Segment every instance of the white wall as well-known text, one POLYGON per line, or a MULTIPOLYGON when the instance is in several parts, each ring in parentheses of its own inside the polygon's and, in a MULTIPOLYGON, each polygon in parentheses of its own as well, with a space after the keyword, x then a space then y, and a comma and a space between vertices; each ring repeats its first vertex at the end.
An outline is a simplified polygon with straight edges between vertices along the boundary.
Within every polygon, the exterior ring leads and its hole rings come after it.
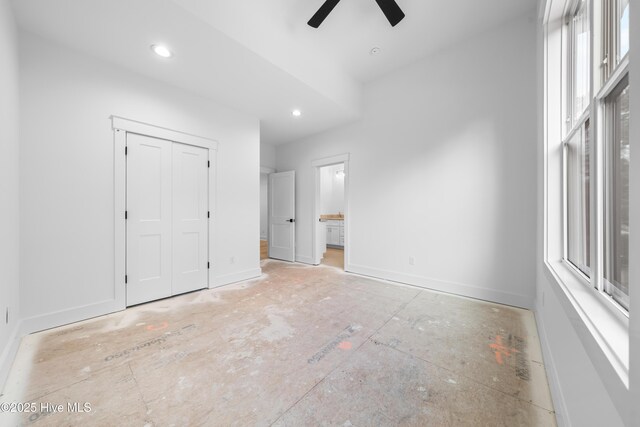
POLYGON ((21 189, 21 307, 28 324, 42 326, 95 313, 91 310, 78 310, 114 298, 114 171, 113 134, 110 125, 109 115, 116 115, 218 140, 217 173, 217 204, 213 214, 217 240, 212 260, 217 285, 259 275, 258 224, 259 194, 259 123, 257 119, 221 106, 209 100, 143 77, 48 42, 30 34, 22 33, 20 46, 21 72, 21 154, 20 167, 21 189))
POLYGON ((0 342, 0 390, 8 371, 15 347, 12 346, 19 316, 19 173, 18 169, 19 153, 19 97, 18 86, 19 80, 18 67, 17 36, 14 18, 8 0, 0 0, 0 172, 0 342), (5 317, 7 308, 9 312, 9 321, 7 324, 5 317))
POLYGON ((292 144, 277 146, 277 170, 295 169, 297 174, 296 221, 297 257, 312 258, 313 160, 347 152, 351 153, 349 187, 349 270, 451 292, 523 306, 533 305, 535 286, 536 163, 532 161, 536 154, 535 13, 532 9, 530 16, 523 16, 368 85, 365 89, 363 119, 355 124, 326 132, 292 144), (410 256, 415 257, 415 266, 408 265, 410 256))
POLYGON ((260 166, 269 168, 274 169, 276 168, 276 148, 272 145, 265 142, 260 142, 260 166))
POLYGON ((320 208, 320 214, 333 214, 344 213, 344 177, 339 177, 335 174, 340 170, 344 171, 344 164, 339 164, 337 165, 327 166, 320 169, 320 189, 321 193, 320 208))
POLYGON ((546 369, 560 426, 603 426, 612 427, 624 425, 621 418, 584 347, 549 282, 545 277, 540 264, 538 275, 538 291, 540 296, 537 301, 536 318, 543 348, 546 369))

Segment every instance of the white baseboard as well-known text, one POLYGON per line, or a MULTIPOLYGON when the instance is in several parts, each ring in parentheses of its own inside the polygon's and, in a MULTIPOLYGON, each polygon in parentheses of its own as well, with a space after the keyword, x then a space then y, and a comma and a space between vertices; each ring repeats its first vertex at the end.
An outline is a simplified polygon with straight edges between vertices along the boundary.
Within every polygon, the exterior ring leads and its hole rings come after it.
POLYGON ((209 288, 214 288, 247 280, 259 277, 263 274, 261 268, 254 268, 256 269, 251 269, 234 273, 218 276, 214 280, 214 284, 209 288))
POLYGON ((539 315, 536 307, 534 313, 539 337, 542 349, 545 369, 546 372, 556 416, 556 420, 558 427, 571 427, 571 423, 569 419, 566 404, 553 356, 549 345, 545 326, 539 315))
POLYGON ((114 300, 109 300, 98 303, 58 311, 23 319, 19 321, 13 333, 13 337, 1 357, 0 362, 0 385, 4 386, 6 380, 18 350, 22 337, 37 332, 69 324, 120 311, 125 309, 124 303, 114 300))
POLYGON ((295 261, 300 263, 312 265, 316 265, 318 264, 314 262, 313 258, 309 256, 305 256, 296 254, 295 259, 295 261))
POLYGON ((19 348, 22 336, 20 333, 22 321, 18 320, 15 325, 12 332, 9 337, 6 347, 0 356, 0 395, 4 390, 5 385, 15 358, 19 348))
POLYGON ((529 309, 533 309, 533 301, 531 297, 464 284, 451 282, 419 276, 373 268, 359 265, 350 264, 346 266, 345 271, 353 273, 411 285, 423 288, 487 301, 529 309))
POLYGON ((45 314, 28 318, 22 320, 21 336, 85 320, 124 310, 126 308, 125 303, 114 300, 108 300, 101 302, 59 311, 45 314))

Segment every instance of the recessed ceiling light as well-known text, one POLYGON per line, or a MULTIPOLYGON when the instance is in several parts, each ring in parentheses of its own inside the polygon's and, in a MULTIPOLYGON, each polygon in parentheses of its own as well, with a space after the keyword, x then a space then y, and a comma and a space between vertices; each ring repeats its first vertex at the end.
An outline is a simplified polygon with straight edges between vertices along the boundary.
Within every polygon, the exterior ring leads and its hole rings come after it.
POLYGON ((381 51, 382 50, 378 47, 374 47, 369 51, 370 55, 376 55, 380 53, 381 51))
POLYGON ((302 113, 301 112, 299 109, 295 109, 292 111, 292 115, 295 117, 300 117, 302 113))
POLYGON ((151 50, 159 56, 165 58, 169 58, 173 56, 173 54, 169 49, 169 48, 163 45, 159 45, 153 44, 155 45, 151 45, 151 50))

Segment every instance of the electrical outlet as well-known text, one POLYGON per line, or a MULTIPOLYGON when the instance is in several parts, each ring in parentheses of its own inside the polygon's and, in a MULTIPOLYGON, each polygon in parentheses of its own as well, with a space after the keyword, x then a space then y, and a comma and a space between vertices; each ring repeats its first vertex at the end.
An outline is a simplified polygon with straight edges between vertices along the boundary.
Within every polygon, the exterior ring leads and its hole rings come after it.
POLYGON ((7 306, 6 310, 5 321, 7 325, 9 322, 9 309, 7 306))
POLYGON ((235 264, 235 257, 230 257, 230 264, 235 264))
POLYGON ((413 265, 411 266, 415 265, 415 258, 412 256, 410 256, 409 259, 409 265, 413 265))

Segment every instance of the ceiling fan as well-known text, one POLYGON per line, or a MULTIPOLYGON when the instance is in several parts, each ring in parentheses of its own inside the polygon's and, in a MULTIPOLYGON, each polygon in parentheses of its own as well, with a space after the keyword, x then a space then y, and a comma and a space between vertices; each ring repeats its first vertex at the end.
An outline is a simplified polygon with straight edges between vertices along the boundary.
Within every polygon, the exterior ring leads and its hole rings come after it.
MULTIPOLYGON (((398 5, 395 0, 376 0, 379 6, 392 26, 396 26, 405 16, 405 15, 398 5)), ((326 0, 324 3, 308 22, 308 25, 314 28, 318 28, 340 1, 341 0, 326 0)))

